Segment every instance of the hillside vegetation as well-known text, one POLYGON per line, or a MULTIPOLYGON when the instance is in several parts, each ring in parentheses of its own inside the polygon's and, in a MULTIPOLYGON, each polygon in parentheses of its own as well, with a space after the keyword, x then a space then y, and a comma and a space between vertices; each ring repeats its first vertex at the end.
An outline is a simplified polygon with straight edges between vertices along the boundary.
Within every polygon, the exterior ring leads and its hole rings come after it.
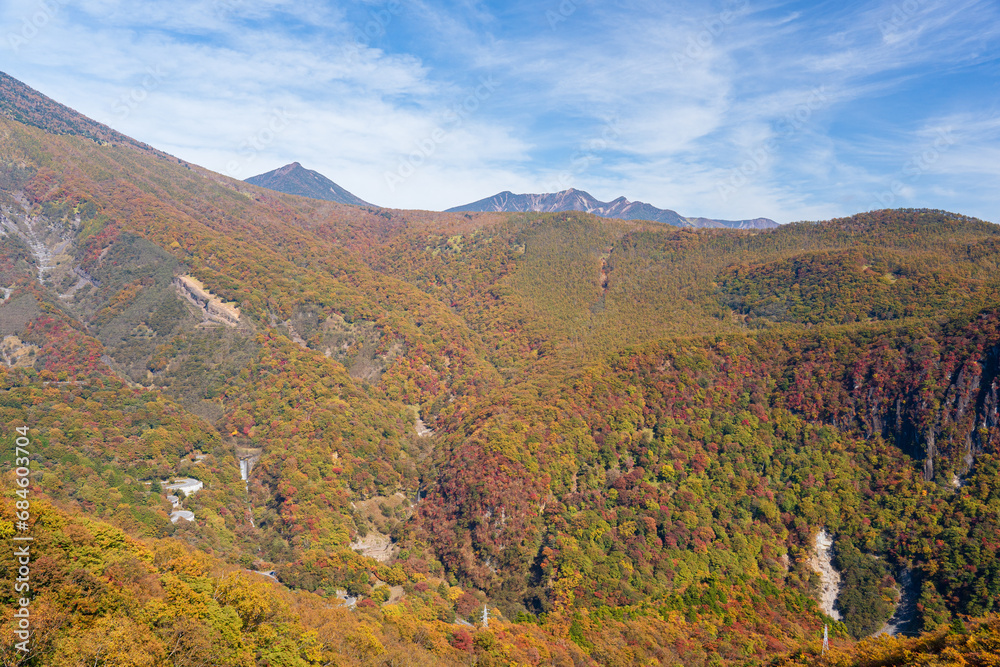
MULTIPOLYGON (((104 140, 52 106, 44 114, 0 117, 0 336, 17 338, 24 363, 0 365, 4 503, 0 533, 14 535, 14 428, 28 427, 32 440, 34 651, 25 657, 5 642, 5 665, 389 665, 393 664, 572 665, 910 665, 923 653, 949 664, 986 664, 1000 608, 1000 306, 1000 227, 956 214, 924 210, 881 211, 763 231, 697 230, 578 214, 449 214, 355 207, 278 194, 209 172, 140 146, 104 140), (818 608, 813 540, 821 527, 834 536, 843 585, 837 623, 818 608), (903 594, 917 599, 906 628, 925 637, 856 642, 882 628, 903 594), (182 501, 195 520, 173 522, 163 483, 190 476, 205 487, 182 501), (218 318, 177 284, 190 275, 214 298, 238 308, 238 319, 218 318), (834 652, 815 663, 824 624, 830 625, 834 652)), ((9 552, 4 603, 10 621, 14 570, 9 552)))

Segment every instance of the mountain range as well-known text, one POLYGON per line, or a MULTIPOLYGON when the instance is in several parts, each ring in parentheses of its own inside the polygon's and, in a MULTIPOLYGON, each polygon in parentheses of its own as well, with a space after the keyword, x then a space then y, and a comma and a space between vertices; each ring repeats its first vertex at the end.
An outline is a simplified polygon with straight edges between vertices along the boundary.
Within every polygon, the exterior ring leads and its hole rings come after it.
POLYGON ((660 209, 646 203, 630 201, 622 196, 610 202, 601 202, 586 192, 570 188, 561 192, 549 194, 515 194, 508 191, 462 206, 451 208, 447 212, 485 211, 502 212, 548 212, 581 211, 607 218, 629 220, 647 220, 676 226, 702 228, 765 229, 777 227, 777 223, 767 218, 733 221, 684 217, 672 210, 660 209))
MULTIPOLYGON (((705 228, 765 229, 777 227, 777 223, 767 218, 733 221, 702 218, 686 218, 671 210, 660 209, 642 202, 631 202, 622 196, 611 202, 600 202, 585 191, 569 189, 563 192, 548 194, 528 194, 516 195, 507 191, 473 203, 449 209, 445 212, 553 212, 580 211, 611 219, 644 220, 682 227, 705 228)), ((246 179, 247 183, 284 193, 358 206, 373 206, 343 188, 318 172, 304 168, 296 161, 281 168, 246 179)))
POLYGON ((29 667, 338 665, 444 667, 465 665, 843 667, 994 664, 1000 640, 1000 288, 1000 226, 957 213, 922 209, 882 210, 767 229, 695 228, 567 211, 428 212, 352 206, 268 191, 185 162, 104 127, 7 77, 0 80, 0 474, 0 531, 14 546, 1 552, 9 613, 29 626, 0 626, 2 661, 29 667))

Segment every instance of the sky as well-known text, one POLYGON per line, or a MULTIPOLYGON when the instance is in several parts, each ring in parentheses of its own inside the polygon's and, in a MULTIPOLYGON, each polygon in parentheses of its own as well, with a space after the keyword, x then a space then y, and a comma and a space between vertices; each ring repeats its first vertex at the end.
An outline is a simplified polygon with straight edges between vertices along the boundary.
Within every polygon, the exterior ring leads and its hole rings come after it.
POLYGON ((710 2, 551 0, 480 2, 473 0, 3 0, 0 4, 0 70, 102 123, 186 160, 241 180, 298 160, 369 202, 388 207, 440 210, 504 192, 541 193, 577 188, 606 201, 622 196, 692 216, 732 219, 768 217, 780 222, 827 219, 879 208, 936 207, 1000 223, 1000 0, 801 1, 729 0, 710 2))

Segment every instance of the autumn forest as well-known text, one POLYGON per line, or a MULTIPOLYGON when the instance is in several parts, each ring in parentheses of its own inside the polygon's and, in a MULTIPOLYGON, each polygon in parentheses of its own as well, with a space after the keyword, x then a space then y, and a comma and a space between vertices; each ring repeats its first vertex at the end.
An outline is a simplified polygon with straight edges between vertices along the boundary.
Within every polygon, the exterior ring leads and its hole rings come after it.
POLYGON ((19 562, 14 547, 0 549, 1 664, 31 666, 589 665, 786 666, 997 665, 1000 639, 1000 226, 937 210, 884 210, 766 230, 692 229, 573 213, 439 213, 344 205, 274 192, 210 172, 116 133, 0 74, 0 534, 9 546, 31 534, 30 590, 16 591, 19 562), (824 606, 819 534, 831 538, 830 566, 839 576, 833 607, 824 606), (30 650, 20 650, 16 610, 30 602, 30 650))

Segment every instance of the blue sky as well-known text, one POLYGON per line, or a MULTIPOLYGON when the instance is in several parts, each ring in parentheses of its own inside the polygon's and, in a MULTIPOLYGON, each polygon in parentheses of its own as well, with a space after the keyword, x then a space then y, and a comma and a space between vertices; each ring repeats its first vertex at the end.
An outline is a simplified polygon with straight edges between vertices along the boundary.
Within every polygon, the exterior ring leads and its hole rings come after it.
POLYGON ((877 2, 790 2, 746 0, 698 2, 555 0, 495 2, 468 0, 369 0, 339 3, 307 0, 8 0, 0 8, 0 69, 93 118, 180 157, 241 179, 296 161, 321 172, 367 201, 391 207, 443 209, 500 192, 549 192, 575 187, 607 201, 621 195, 692 216, 727 218, 770 217, 780 222, 826 218, 884 207, 938 207, 1000 222, 1000 2, 981 0, 901 0, 877 2))

